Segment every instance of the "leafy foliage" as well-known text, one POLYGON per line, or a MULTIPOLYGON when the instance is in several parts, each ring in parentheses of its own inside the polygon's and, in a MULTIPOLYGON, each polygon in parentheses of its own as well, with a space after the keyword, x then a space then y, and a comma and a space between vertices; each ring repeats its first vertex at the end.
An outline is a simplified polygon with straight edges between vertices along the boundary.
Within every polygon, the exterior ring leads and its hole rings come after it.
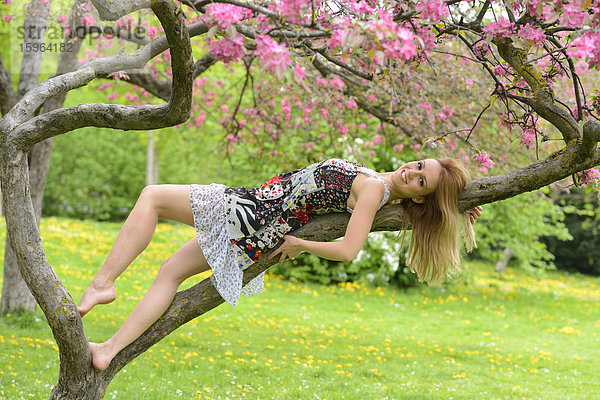
POLYGON ((121 219, 127 215, 144 185, 145 168, 144 144, 137 135, 115 133, 108 130, 87 128, 82 130, 82 134, 56 138, 49 171, 44 199, 44 214, 102 220, 112 220, 121 219))
POLYGON ((551 199, 540 193, 529 193, 520 195, 502 202, 486 205, 485 210, 476 227, 478 248, 476 253, 483 258, 495 262, 503 258, 503 250, 507 248, 511 249, 513 253, 513 263, 527 270, 533 270, 534 268, 551 269, 555 267, 553 262, 554 256, 539 239, 543 237, 554 237, 558 240, 568 240, 572 239, 564 223, 564 213, 561 207, 553 203, 551 199))
POLYGON ((565 224, 572 236, 572 241, 560 241, 552 237, 544 238, 549 250, 554 256, 557 268, 569 271, 596 275, 600 275, 600 232, 600 214, 598 210, 599 202, 598 197, 590 196, 581 196, 582 190, 576 190, 572 195, 557 201, 565 210, 565 224))

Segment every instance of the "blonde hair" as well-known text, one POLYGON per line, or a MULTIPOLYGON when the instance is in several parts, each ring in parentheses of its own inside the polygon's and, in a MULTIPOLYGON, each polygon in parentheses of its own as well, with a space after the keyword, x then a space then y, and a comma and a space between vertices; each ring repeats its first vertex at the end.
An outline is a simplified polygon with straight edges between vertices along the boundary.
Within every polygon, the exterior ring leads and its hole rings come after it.
POLYGON ((411 270, 417 274, 419 281, 425 281, 431 284, 435 284, 443 282, 446 276, 461 273, 461 235, 465 243, 467 250, 471 251, 475 243, 474 233, 468 213, 460 214, 458 210, 458 196, 470 181, 469 172, 455 159, 438 160, 442 168, 440 173, 438 185, 434 193, 425 197, 423 203, 419 204, 409 199, 404 199, 400 202, 404 210, 405 224, 403 228, 404 233, 412 224, 412 237, 408 248, 407 263, 411 270))

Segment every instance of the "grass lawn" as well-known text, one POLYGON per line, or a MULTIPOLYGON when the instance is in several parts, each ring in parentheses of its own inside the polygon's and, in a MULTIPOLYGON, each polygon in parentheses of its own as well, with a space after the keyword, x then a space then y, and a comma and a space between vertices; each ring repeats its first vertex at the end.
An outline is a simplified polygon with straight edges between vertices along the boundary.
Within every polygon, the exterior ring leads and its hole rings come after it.
MULTIPOLYGON (((405 291, 354 284, 331 287, 283 281, 268 275, 264 294, 242 299, 235 309, 226 304, 183 326, 126 367, 109 385, 105 398, 114 399, 371 399, 600 399, 600 279, 554 272, 537 278, 515 270, 498 277, 489 264, 467 262, 468 272, 442 288, 421 287, 405 291)), ((0 317, 0 399, 46 399, 58 375, 58 351, 42 313, 0 317)), ((44 218, 41 228, 48 259, 77 302, 113 243, 120 225, 51 218, 44 218)), ((195 235, 190 227, 161 224, 151 245, 117 282, 118 301, 95 309, 83 319, 87 335, 93 342, 109 339, 147 289, 162 260, 195 235)))

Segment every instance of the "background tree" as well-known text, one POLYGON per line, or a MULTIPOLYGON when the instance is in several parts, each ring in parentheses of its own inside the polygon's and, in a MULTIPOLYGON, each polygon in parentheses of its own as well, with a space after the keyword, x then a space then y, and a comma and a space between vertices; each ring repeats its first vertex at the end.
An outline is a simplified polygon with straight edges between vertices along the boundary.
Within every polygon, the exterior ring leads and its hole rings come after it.
MULTIPOLYGON (((388 144, 425 138, 424 144, 439 154, 451 154, 463 142, 484 175, 494 165, 489 152, 483 150, 483 133, 477 124, 484 112, 501 104, 505 112, 501 122, 526 146, 535 147, 540 160, 513 168, 502 175, 478 177, 460 197, 460 210, 534 190, 582 171, 582 181, 592 181, 597 171, 589 169, 600 163, 598 110, 576 69, 575 60, 582 60, 594 68, 600 60, 598 49, 599 0, 574 3, 535 0, 510 3, 441 1, 395 2, 286 0, 277 3, 231 0, 186 2, 130 0, 118 2, 92 1, 94 7, 80 3, 86 14, 80 17, 75 30, 91 36, 95 20, 120 21, 130 42, 134 19, 129 14, 151 7, 153 15, 143 15, 148 27, 147 41, 137 40, 135 49, 121 48, 106 56, 97 55, 71 71, 44 80, 23 92, 20 99, 14 94, 11 80, 0 81, 3 117, 0 122, 2 182, 7 228, 21 274, 47 318, 59 348, 61 371, 51 398, 98 398, 123 366, 179 326, 223 302, 208 280, 178 294, 169 309, 148 331, 117 355, 107 370, 99 373, 91 368, 89 348, 75 304, 45 258, 30 191, 28 153, 34 145, 54 136, 89 126, 128 130, 158 129, 184 123, 190 117, 203 119, 191 104, 195 93, 209 103, 216 103, 214 91, 198 92, 203 85, 194 77, 216 63, 240 61, 245 70, 242 89, 231 108, 218 104, 224 117, 220 122, 229 132, 227 147, 235 157, 235 145, 242 141, 265 147, 260 129, 270 133, 276 143, 319 141, 322 129, 338 138, 354 155, 356 143, 347 139, 352 126, 338 119, 337 111, 359 109, 374 116, 378 131, 388 144), (459 131, 440 130, 454 111, 448 104, 419 105, 403 103, 402 90, 417 90, 412 79, 418 69, 433 62, 435 52, 463 58, 486 72, 491 101, 473 113, 473 123, 459 131), (125 79, 166 102, 152 104, 132 96, 130 104, 85 103, 39 112, 46 102, 100 79, 125 79), (553 83, 563 78, 572 81, 573 97, 555 98, 553 83), (412 125, 402 116, 430 108, 436 117, 415 118, 412 125), (209 48, 192 47, 191 37, 205 35, 209 48), (545 138, 560 139, 563 146, 543 147, 545 138), (433 127, 423 136, 418 128, 429 121, 433 127), (157 57, 168 62, 157 65, 147 62, 157 57), (277 94, 281 111, 270 100, 277 94), (294 92, 282 97, 281 87, 294 92), (151 26, 155 15, 161 28, 151 26), (241 108, 247 100, 253 107, 241 108)), ((349 216, 337 213, 313 220, 295 234, 318 240, 329 240, 342 235, 349 216)), ((403 223, 400 208, 389 205, 378 213, 372 230, 398 230, 403 223)), ((245 271, 246 282, 270 266, 264 260, 245 271)), ((22 49, 42 53, 42 42, 22 49)), ((10 71, 2 65, 0 77, 10 76, 10 71)), ((31 8, 32 15, 43 14, 42 8, 31 8)), ((49 1, 32 2, 32 6, 47 6, 49 1)), ((66 50, 71 43, 68 35, 62 49, 66 50)), ((271 156, 282 158, 275 148, 271 156)), ((2 17, 10 22, 10 13, 2 17)))

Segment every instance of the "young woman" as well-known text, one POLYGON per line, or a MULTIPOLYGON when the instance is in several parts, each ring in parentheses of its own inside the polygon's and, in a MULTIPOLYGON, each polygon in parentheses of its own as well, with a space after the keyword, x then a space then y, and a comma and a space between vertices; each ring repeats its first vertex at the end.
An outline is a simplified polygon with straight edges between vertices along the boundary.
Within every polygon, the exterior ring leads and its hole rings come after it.
POLYGON ((262 291, 264 274, 257 277, 242 288, 242 271, 261 257, 265 251, 274 247, 283 237, 284 243, 269 256, 279 258, 279 262, 305 252, 333 260, 351 260, 356 256, 366 240, 376 213, 387 202, 399 202, 413 230, 407 261, 420 280, 440 283, 448 274, 460 272, 460 235, 463 230, 468 250, 472 247, 474 237, 471 223, 482 213, 479 206, 461 216, 458 211, 458 196, 469 181, 468 172, 454 159, 429 159, 407 163, 394 172, 379 173, 344 160, 334 159, 313 164, 302 169, 275 176, 257 188, 231 188, 219 184, 203 185, 160 185, 145 188, 123 226, 105 262, 82 296, 78 309, 82 317, 95 305, 109 303, 116 298, 114 281, 149 244, 159 218, 178 221, 195 227, 197 235, 164 262, 148 292, 114 336, 104 343, 90 343, 94 367, 99 370, 107 368, 114 356, 152 325, 169 306, 179 286, 185 279, 211 268, 213 283, 223 298, 232 305, 236 304, 240 294, 252 295, 262 291), (306 223, 313 215, 345 211, 352 212, 343 241, 319 242, 305 240, 286 234, 306 223))

